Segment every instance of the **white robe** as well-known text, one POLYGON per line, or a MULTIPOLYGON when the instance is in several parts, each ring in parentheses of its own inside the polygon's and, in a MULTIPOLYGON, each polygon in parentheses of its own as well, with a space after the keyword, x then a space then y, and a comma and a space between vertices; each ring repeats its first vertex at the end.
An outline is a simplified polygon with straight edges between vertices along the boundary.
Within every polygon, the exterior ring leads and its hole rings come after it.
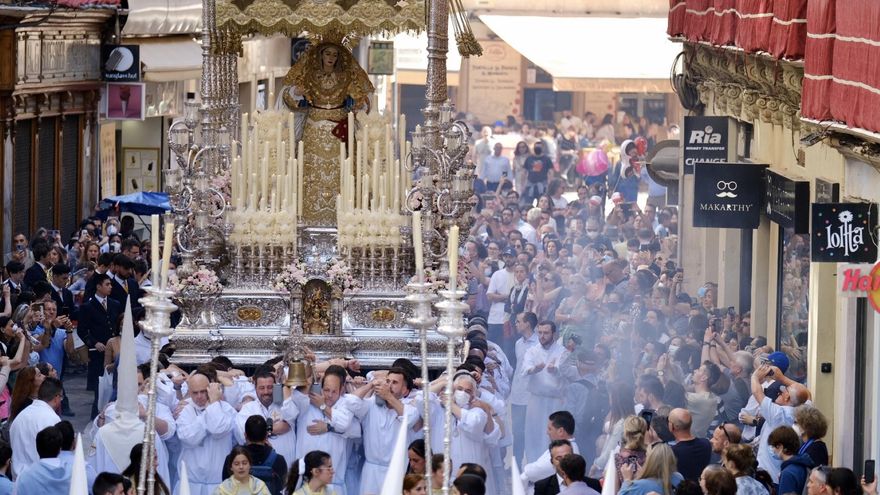
MULTIPOLYGON (((376 405, 374 396, 353 404, 356 417, 360 418, 363 430, 363 440, 365 460, 361 476, 360 495, 379 495, 393 452, 396 439, 403 416, 399 416, 394 409, 382 406, 376 405)), ((407 429, 411 430, 421 416, 415 405, 405 403, 404 407, 407 418, 407 429)))
POLYGON ((475 463, 483 466, 489 474, 490 468, 489 456, 485 445, 486 435, 484 431, 488 418, 484 410, 477 408, 462 409, 461 418, 453 418, 451 446, 452 473, 455 474, 463 463, 475 463))
POLYGON ((267 407, 258 400, 251 401, 243 405, 236 416, 236 432, 238 443, 245 444, 244 427, 248 418, 253 415, 263 416, 267 421, 284 420, 290 425, 290 430, 282 434, 274 434, 269 437, 269 442, 276 451, 285 458, 288 468, 299 458, 297 448, 296 420, 300 412, 308 408, 309 400, 307 396, 295 390, 291 396, 283 402, 282 406, 272 403, 267 407))
POLYGON ((543 452, 548 449, 549 439, 546 430, 547 419, 552 413, 560 410, 564 407, 563 380, 558 370, 558 366, 562 365, 561 358, 565 348, 554 342, 546 349, 540 344, 530 348, 525 352, 523 367, 521 372, 529 378, 528 387, 529 400, 526 409, 525 456, 528 462, 538 459, 543 452), (527 375, 528 371, 541 363, 545 365, 544 369, 531 375, 527 375), (553 374, 547 370, 546 365, 554 360, 558 371, 553 374))
MULTIPOLYGON (((218 401, 201 410, 192 403, 186 404, 177 419, 177 434, 181 444, 180 461, 185 461, 190 487, 190 495, 213 495, 215 489, 222 481, 222 470, 225 459, 234 445, 235 411, 232 406, 223 401, 218 401)), ((175 495, 179 494, 179 481, 174 490, 175 495)), ((178 473, 182 466, 178 465, 178 473)))
POLYGON ((61 419, 48 403, 40 400, 34 400, 31 405, 22 410, 12 423, 10 430, 10 442, 13 453, 12 458, 12 466, 13 472, 17 476, 28 466, 40 460, 36 447, 36 436, 40 431, 61 421, 61 419))
MULTIPOLYGON (((152 344, 150 339, 146 337, 145 332, 141 332, 136 336, 134 337, 135 347, 135 352, 137 365, 150 362, 151 356, 151 346, 152 344)), ((161 337, 159 344, 160 349, 169 342, 169 337, 161 337)))
POLYGON ((308 408, 300 414, 297 423, 297 445, 296 450, 302 457, 313 450, 321 450, 331 455, 335 472, 333 480, 334 488, 338 495, 342 495, 344 488, 348 462, 351 449, 351 443, 350 438, 360 436, 360 424, 354 420, 354 415, 347 403, 352 400, 343 395, 332 408, 332 419, 328 420, 320 409, 310 404, 308 408), (314 435, 308 433, 307 428, 318 420, 328 423, 335 431, 314 435))

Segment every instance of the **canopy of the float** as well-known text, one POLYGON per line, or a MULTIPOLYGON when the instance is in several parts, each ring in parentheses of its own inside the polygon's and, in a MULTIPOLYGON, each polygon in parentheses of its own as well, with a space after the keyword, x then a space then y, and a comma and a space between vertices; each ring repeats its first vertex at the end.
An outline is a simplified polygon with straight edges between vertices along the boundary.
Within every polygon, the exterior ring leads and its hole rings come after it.
POLYGON ((257 34, 268 36, 280 34, 295 38, 305 32, 314 33, 337 32, 360 36, 372 34, 425 30, 425 0, 216 0, 216 26, 221 30, 242 35, 257 34))

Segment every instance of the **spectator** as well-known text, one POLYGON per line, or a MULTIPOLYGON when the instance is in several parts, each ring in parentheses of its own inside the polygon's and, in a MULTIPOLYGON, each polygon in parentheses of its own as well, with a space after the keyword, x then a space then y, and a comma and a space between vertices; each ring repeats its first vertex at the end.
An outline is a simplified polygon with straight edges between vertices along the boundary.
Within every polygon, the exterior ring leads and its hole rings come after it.
POLYGON ((35 440, 39 432, 48 427, 53 426, 61 420, 58 414, 61 410, 61 403, 63 392, 62 386, 59 380, 51 378, 45 378, 40 386, 36 399, 19 414, 12 423, 10 430, 10 442, 13 449, 13 471, 17 476, 27 467, 37 462, 40 458, 35 440))
MULTIPOLYGON (((247 452, 251 463, 250 474, 264 482, 270 494, 275 495, 281 495, 287 475, 287 463, 284 458, 276 452, 268 442, 268 426, 265 418, 260 415, 253 415, 246 420, 244 431, 246 442, 244 448, 247 452)), ((235 449, 224 461, 222 478, 227 479, 233 475, 233 465, 235 461, 235 449)))
POLYGON ((645 441, 648 426, 645 420, 638 416, 628 416, 624 422, 623 429, 623 442, 619 452, 615 454, 615 467, 617 474, 617 486, 621 486, 623 482, 621 471, 625 469, 638 471, 644 465, 647 455, 645 441))
POLYGON ((37 433, 35 441, 39 460, 23 468, 17 478, 15 489, 17 493, 26 494, 67 495, 70 491, 71 472, 66 465, 60 462, 58 458, 61 451, 62 439, 62 433, 54 426, 49 426, 37 433))
POLYGON ((11 480, 11 475, 10 468, 12 456, 12 449, 8 444, 2 443, 0 446, 0 495, 12 495, 13 491, 13 483, 11 480))
POLYGON ((705 468, 700 478, 700 485, 705 495, 737 495, 737 485, 733 475, 720 466, 714 465, 710 465, 705 468))
POLYGON ((51 247, 45 242, 36 242, 33 247, 33 254, 36 262, 27 269, 23 281, 25 287, 33 288, 34 284, 39 281, 48 281, 48 271, 51 267, 50 256, 51 247))
POLYGON ((96 478, 92 488, 92 495, 128 495, 124 493, 124 484, 125 478, 120 474, 105 472, 101 472, 96 478))
POLYGON ((800 454, 805 454, 809 456, 815 465, 819 466, 828 465, 829 460, 827 447, 822 439, 827 433, 828 425, 827 420, 819 409, 811 405, 801 405, 795 409, 793 429, 797 432, 803 443, 798 452, 800 454))
POLYGON ((801 444, 797 434, 792 428, 785 426, 779 426, 772 431, 768 438, 768 444, 772 456, 781 460, 781 467, 778 487, 778 493, 783 494, 792 493, 802 493, 806 484, 811 468, 815 466, 809 456, 805 454, 797 454, 801 444))
POLYGON ((665 444, 657 444, 649 450, 644 466, 639 473, 631 469, 622 470, 624 481, 617 495, 647 495, 652 492, 657 492, 663 494, 671 494, 675 488, 682 482, 683 478, 676 470, 676 456, 670 447, 665 444))
POLYGON ((689 410, 678 408, 672 410, 669 417, 669 428, 675 438, 676 443, 672 448, 678 463, 677 470, 685 479, 698 480, 704 468, 709 464, 711 456, 711 445, 707 439, 695 437, 691 431, 692 421, 689 410))
POLYGON ((744 444, 732 444, 722 451, 722 465, 734 476, 736 483, 738 495, 769 495, 769 492, 764 485, 752 476, 756 466, 756 461, 753 449, 750 445, 744 444))
POLYGON ((563 482, 564 488, 561 487, 560 495, 599 495, 599 492, 588 486, 584 479, 586 468, 586 461, 579 454, 568 454, 559 461, 558 466, 559 475, 563 478, 563 482))

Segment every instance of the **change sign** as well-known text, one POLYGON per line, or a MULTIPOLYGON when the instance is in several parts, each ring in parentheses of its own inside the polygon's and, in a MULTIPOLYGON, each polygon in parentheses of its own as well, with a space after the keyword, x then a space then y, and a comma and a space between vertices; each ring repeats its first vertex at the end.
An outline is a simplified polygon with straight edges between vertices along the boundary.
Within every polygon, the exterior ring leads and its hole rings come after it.
POLYGON ((684 135, 682 139, 684 146, 683 152, 684 160, 684 174, 693 174, 695 163, 722 163, 728 161, 728 149, 729 145, 728 130, 729 121, 727 117, 686 116, 684 124, 684 135))
POLYGON ((695 165, 694 179, 695 177, 693 220, 694 227, 719 228, 753 229, 758 227, 760 223, 761 208, 764 195, 765 175, 766 165, 734 163, 699 163, 695 165))

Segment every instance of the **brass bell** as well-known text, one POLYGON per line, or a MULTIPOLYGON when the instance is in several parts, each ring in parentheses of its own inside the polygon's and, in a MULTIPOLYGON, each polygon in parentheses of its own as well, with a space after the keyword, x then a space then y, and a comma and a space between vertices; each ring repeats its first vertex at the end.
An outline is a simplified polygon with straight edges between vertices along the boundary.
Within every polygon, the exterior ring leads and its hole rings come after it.
POLYGON ((294 360, 288 363, 288 375, 284 385, 293 388, 301 387, 307 385, 308 383, 306 376, 306 372, 305 363, 299 360, 294 360))

